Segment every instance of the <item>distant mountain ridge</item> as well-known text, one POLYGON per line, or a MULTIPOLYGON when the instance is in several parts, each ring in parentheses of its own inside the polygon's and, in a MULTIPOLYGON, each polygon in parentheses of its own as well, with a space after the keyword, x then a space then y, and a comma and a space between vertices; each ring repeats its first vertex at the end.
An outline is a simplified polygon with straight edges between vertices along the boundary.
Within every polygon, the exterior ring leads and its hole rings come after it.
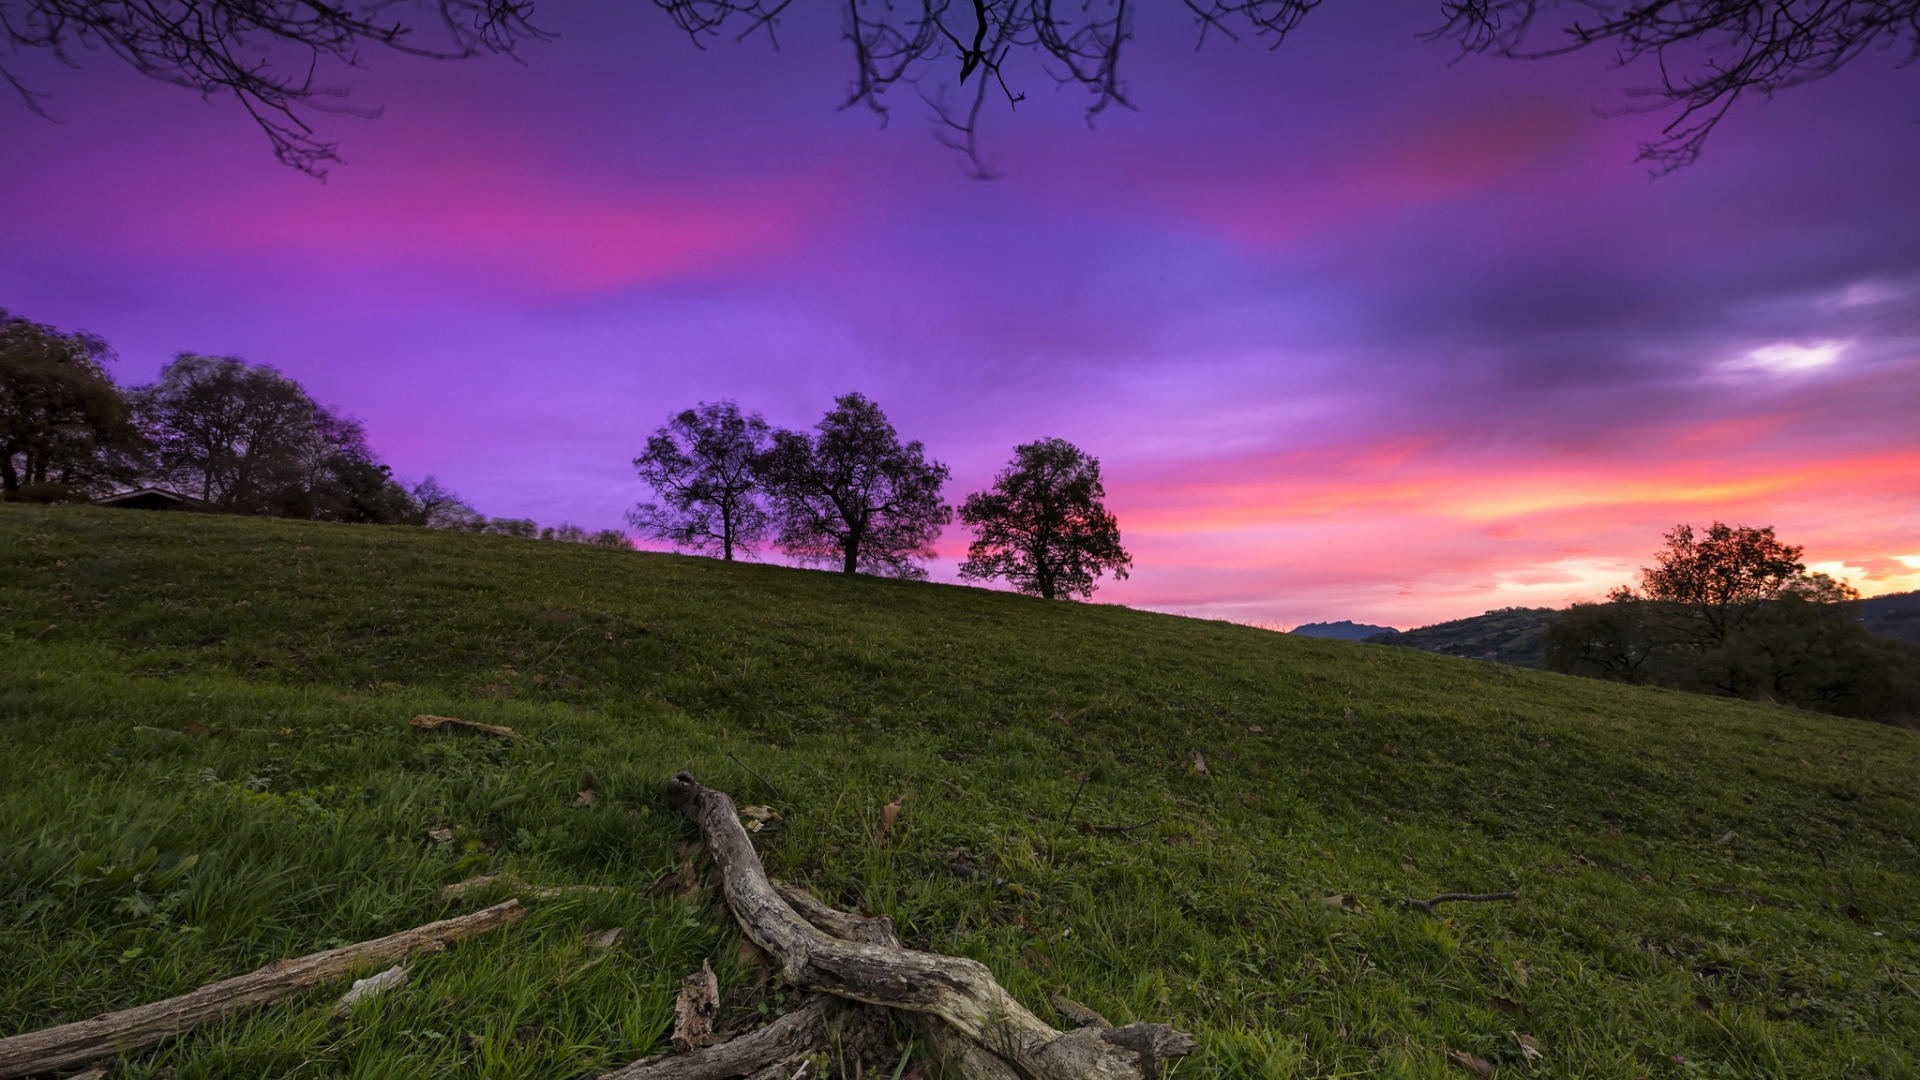
MULTIPOLYGON (((1405 646, 1453 656, 1491 660, 1529 668, 1544 668, 1544 631, 1547 620, 1559 609, 1543 608, 1505 608, 1476 616, 1403 631, 1385 630, 1362 639, 1371 642, 1405 646)), ((1871 633, 1920 645, 1920 590, 1874 597, 1860 601, 1861 620, 1871 633)), ((1349 622, 1307 625, 1330 627, 1356 626, 1349 622)), ((1337 637, 1342 635, 1328 633, 1315 636, 1337 637)))
POLYGON ((1555 608, 1514 608, 1497 609, 1481 615, 1408 630, 1374 635, 1367 641, 1404 646, 1459 657, 1490 660, 1528 668, 1544 668, 1544 631, 1547 619, 1556 613, 1555 608))
POLYGON ((1355 623, 1348 620, 1334 622, 1324 622, 1301 624, 1288 632, 1295 635, 1357 641, 1363 641, 1383 633, 1390 634, 1399 632, 1390 627, 1355 623))
POLYGON ((1860 602, 1863 621, 1872 633, 1920 644, 1920 590, 1868 598, 1860 602))

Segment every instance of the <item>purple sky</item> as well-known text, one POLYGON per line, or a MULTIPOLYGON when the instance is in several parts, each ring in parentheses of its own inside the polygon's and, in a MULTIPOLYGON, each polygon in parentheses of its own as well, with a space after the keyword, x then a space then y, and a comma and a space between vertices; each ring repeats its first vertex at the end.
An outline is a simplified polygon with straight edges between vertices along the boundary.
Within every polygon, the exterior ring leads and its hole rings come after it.
POLYGON ((385 106, 379 120, 316 116, 348 160, 323 184, 278 166, 238 108, 144 80, 97 54, 78 71, 20 62, 61 123, 0 105, 0 305, 35 320, 102 333, 119 349, 122 381, 149 382, 174 351, 195 350, 274 364, 368 425, 373 443, 403 477, 437 476, 488 514, 609 527, 643 494, 628 461, 672 410, 728 396, 786 426, 809 426, 841 391, 861 389, 954 470, 953 501, 985 484, 1016 442, 1058 434, 1100 456, 1137 572, 1100 599, 1278 626, 1339 617, 1409 626, 1510 604, 1563 604, 1629 580, 1676 521, 1764 523, 1870 594, 1920 586, 1920 74, 1871 54, 1837 78, 1737 108, 1696 166, 1655 182, 1631 159, 1660 117, 1596 118, 1632 80, 1593 55, 1533 63, 1471 58, 1417 40, 1436 3, 1328 4, 1279 50, 1215 40, 1196 54, 1191 25, 1168 6, 1143 14, 1126 74, 1139 112, 1110 112, 1089 132, 1078 99, 1029 65, 1019 115, 992 114, 985 135, 1006 176, 977 183, 933 140, 911 93, 895 94, 893 123, 836 108, 852 67, 827 4, 786 20, 778 53, 759 40, 698 51, 649 5, 543 4, 540 22, 562 36, 510 60, 439 63, 378 54, 352 79, 358 104, 385 106))

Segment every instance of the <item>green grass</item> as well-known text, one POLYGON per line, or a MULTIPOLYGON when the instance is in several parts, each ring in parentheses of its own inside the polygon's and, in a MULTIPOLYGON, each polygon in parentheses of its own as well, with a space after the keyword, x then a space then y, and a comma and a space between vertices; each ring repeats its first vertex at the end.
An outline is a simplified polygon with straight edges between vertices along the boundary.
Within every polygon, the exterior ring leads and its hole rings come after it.
POLYGON ((495 869, 539 883, 614 884, 625 891, 531 904, 528 921, 418 962, 412 986, 331 1023, 336 987, 245 1014, 124 1059, 124 1076, 585 1076, 661 1047, 677 980, 712 957, 732 1024, 781 1006, 783 992, 739 956, 740 935, 713 889, 649 891, 694 833, 659 802, 658 784, 678 768, 785 817, 756 838, 773 873, 806 881, 831 902, 892 914, 911 944, 979 958, 1043 1017, 1060 992, 1121 1021, 1162 1019, 1197 1033, 1204 1047, 1179 1076, 1467 1076, 1444 1051, 1477 1054, 1509 1075, 1608 1077, 1913 1077, 1920 1032, 1920 769, 1916 733, 1784 709, 1581 680, 1393 648, 1289 637, 1240 626, 975 590, 489 537, 217 517, 3 506, 0 522, 0 1035, 153 1000, 271 961, 445 916, 440 886, 495 869), (408 728, 420 711, 514 726, 522 740, 408 728), (1519 902, 1409 910, 1394 898, 1507 888, 1519 902), (1061 824, 1084 774, 1076 817, 1099 825, 1159 821, 1120 837, 1061 824), (872 842, 879 806, 904 792, 906 809, 891 843, 872 842), (617 925, 629 931, 615 950, 589 948, 582 935, 617 925), (1328 907, 1331 894, 1358 896, 1357 913, 1328 907), (599 799, 575 806, 591 769, 599 799))

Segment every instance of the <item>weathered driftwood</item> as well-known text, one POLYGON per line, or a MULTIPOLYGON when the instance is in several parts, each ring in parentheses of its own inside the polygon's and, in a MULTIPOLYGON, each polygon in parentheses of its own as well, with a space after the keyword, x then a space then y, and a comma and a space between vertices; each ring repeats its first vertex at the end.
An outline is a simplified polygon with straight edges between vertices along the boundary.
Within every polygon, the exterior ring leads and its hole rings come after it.
MULTIPOLYGON (((667 782, 667 797, 696 823, 721 872, 724 896, 748 936, 779 959, 788 984, 871 1004, 929 1014, 944 1022, 963 1039, 1032 1080, 1148 1080, 1158 1074, 1160 1062, 1189 1054, 1198 1046, 1190 1036, 1165 1025, 1149 1024, 1059 1032, 1036 1017, 999 985, 985 966, 976 961, 832 936, 801 916, 767 876, 729 796, 701 785, 684 771, 667 782)), ((971 1075, 992 1075, 983 1061, 973 1070, 958 1062, 971 1075)))
POLYGON ((417 952, 442 950, 449 944, 518 921, 527 913, 516 901, 511 900, 465 916, 435 922, 375 940, 275 962, 251 973, 217 982, 181 996, 56 1027, 0 1039, 0 1078, 11 1078, 58 1069, 149 1045, 230 1013, 283 998, 343 978, 357 968, 388 963, 417 952))

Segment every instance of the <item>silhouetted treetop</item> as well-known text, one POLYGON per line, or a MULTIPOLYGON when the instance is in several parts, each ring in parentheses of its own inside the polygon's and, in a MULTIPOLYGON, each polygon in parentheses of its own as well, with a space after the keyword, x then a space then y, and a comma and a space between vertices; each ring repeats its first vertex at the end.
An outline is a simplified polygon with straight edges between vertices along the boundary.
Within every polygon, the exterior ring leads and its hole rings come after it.
POLYGON ((1121 545, 1117 519, 1106 510, 1099 461, 1065 440, 1052 437, 1016 447, 1014 460, 997 474, 990 490, 969 495, 960 509, 960 520, 976 532, 959 575, 968 580, 1004 579, 1017 590, 1049 599, 1076 596, 1090 598, 1103 572, 1125 580, 1133 560, 1121 545))

